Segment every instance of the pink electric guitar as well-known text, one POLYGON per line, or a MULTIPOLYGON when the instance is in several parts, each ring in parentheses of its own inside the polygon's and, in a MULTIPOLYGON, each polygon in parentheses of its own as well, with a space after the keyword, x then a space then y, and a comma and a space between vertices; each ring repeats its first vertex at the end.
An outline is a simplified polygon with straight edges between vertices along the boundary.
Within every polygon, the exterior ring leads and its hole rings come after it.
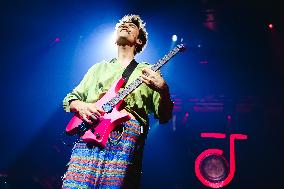
MULTIPOLYGON (((75 114, 69 122, 66 128, 66 134, 72 135, 79 134, 84 142, 90 143, 94 143, 104 148, 106 145, 110 132, 118 125, 126 121, 130 120, 130 116, 128 114, 120 112, 120 106, 124 98, 139 86, 142 82, 139 77, 136 79, 124 89, 122 91, 118 92, 125 82, 122 77, 115 82, 113 84, 105 95, 99 100, 94 104, 98 107, 100 107, 106 112, 99 119, 95 124, 89 124, 82 120, 79 115, 75 114)), ((150 68, 154 71, 156 71, 159 69, 172 58, 172 57, 185 48, 183 44, 178 45, 154 65, 150 68)))

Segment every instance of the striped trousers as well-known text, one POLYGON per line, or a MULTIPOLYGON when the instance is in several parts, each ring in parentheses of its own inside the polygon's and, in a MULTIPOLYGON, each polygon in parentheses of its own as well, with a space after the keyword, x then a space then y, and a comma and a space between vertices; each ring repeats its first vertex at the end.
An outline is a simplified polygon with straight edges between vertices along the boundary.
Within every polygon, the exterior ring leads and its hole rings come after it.
POLYGON ((75 144, 73 148, 70 160, 68 164, 67 172, 64 174, 62 188, 65 189, 122 189, 134 189, 139 188, 139 184, 141 173, 141 167, 143 151, 145 139, 145 135, 140 133, 140 125, 138 121, 134 120, 130 120, 115 128, 110 135, 107 143, 106 148, 102 149, 96 146, 91 145, 81 141, 75 144))

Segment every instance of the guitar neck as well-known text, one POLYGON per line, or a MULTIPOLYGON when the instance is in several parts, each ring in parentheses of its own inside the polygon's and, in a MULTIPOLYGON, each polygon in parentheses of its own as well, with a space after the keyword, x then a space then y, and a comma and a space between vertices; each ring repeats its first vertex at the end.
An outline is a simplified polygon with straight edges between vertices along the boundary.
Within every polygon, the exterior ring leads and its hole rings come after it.
MULTIPOLYGON (((124 89, 118 93, 117 94, 117 95, 107 102, 107 103, 113 107, 122 100, 129 94, 137 88, 142 84, 140 77, 138 77, 132 82, 124 89)), ((155 72, 158 70, 169 61, 172 57, 176 55, 179 51, 184 49, 184 45, 183 44, 179 44, 181 45, 178 45, 166 55, 150 68, 155 72)), ((146 75, 145 73, 144 75, 146 75)))

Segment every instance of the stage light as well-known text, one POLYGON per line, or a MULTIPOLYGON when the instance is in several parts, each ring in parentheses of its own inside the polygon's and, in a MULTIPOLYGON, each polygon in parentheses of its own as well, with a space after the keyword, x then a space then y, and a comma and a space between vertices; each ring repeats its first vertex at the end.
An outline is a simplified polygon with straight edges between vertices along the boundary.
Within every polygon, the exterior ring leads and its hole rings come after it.
POLYGON ((175 41, 173 42, 177 41, 177 35, 173 35, 172 37, 172 41, 175 41))
POLYGON ((202 60, 198 63, 203 64, 208 64, 208 61, 206 60, 202 60))
POLYGON ((273 29, 274 25, 273 27, 273 24, 269 23, 271 24, 268 25, 269 29, 273 29))
POLYGON ((185 115, 187 117, 189 117, 189 113, 187 111, 185 115))
POLYGON ((117 48, 115 43, 116 39, 116 32, 113 27, 113 23, 109 25, 102 25, 94 29, 95 30, 88 35, 89 36, 84 36, 84 43, 86 43, 87 44, 85 49, 87 49, 87 51, 83 52, 87 54, 84 57, 84 59, 88 59, 88 62, 96 62, 99 60, 104 59, 109 60, 116 56, 117 52, 117 48))
POLYGON ((186 112, 182 120, 182 125, 186 125, 188 120, 189 114, 190 113, 186 112))
POLYGON ((56 38, 55 38, 54 42, 58 43, 59 41, 60 43, 60 38, 58 37, 56 38))
POLYGON ((228 115, 227 118, 228 121, 231 121, 232 117, 231 115, 228 115))

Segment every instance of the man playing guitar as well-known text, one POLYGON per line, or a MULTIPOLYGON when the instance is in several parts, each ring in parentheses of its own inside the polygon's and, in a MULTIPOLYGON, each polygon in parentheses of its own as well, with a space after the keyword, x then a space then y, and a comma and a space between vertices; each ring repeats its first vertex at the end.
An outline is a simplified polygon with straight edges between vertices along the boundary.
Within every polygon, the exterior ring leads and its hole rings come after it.
MULTIPOLYGON (((82 140, 78 142, 74 146, 66 174, 64 175, 62 188, 139 188, 139 183, 141 171, 141 164, 144 144, 149 126, 148 114, 153 113, 155 118, 159 119, 160 123, 165 123, 169 121, 172 115, 173 103, 170 98, 169 88, 159 72, 153 71, 148 63, 138 63, 127 80, 127 82, 121 89, 126 86, 137 78, 140 78, 143 83, 123 100, 123 105, 119 111, 126 114, 130 117, 127 121, 120 123, 110 132, 106 145, 102 148, 95 143, 90 143, 82 140)), ((138 15, 125 15, 116 26, 116 32, 117 34, 116 43, 118 51, 118 56, 110 61, 103 61, 93 65, 88 71, 81 82, 63 99, 63 106, 65 111, 74 113, 85 123, 91 125, 99 121, 102 116, 107 112, 101 107, 97 106, 96 102, 106 94, 113 83, 119 78, 130 63, 134 61, 135 55, 143 50, 147 42, 148 35, 145 28, 145 24, 138 15)))

